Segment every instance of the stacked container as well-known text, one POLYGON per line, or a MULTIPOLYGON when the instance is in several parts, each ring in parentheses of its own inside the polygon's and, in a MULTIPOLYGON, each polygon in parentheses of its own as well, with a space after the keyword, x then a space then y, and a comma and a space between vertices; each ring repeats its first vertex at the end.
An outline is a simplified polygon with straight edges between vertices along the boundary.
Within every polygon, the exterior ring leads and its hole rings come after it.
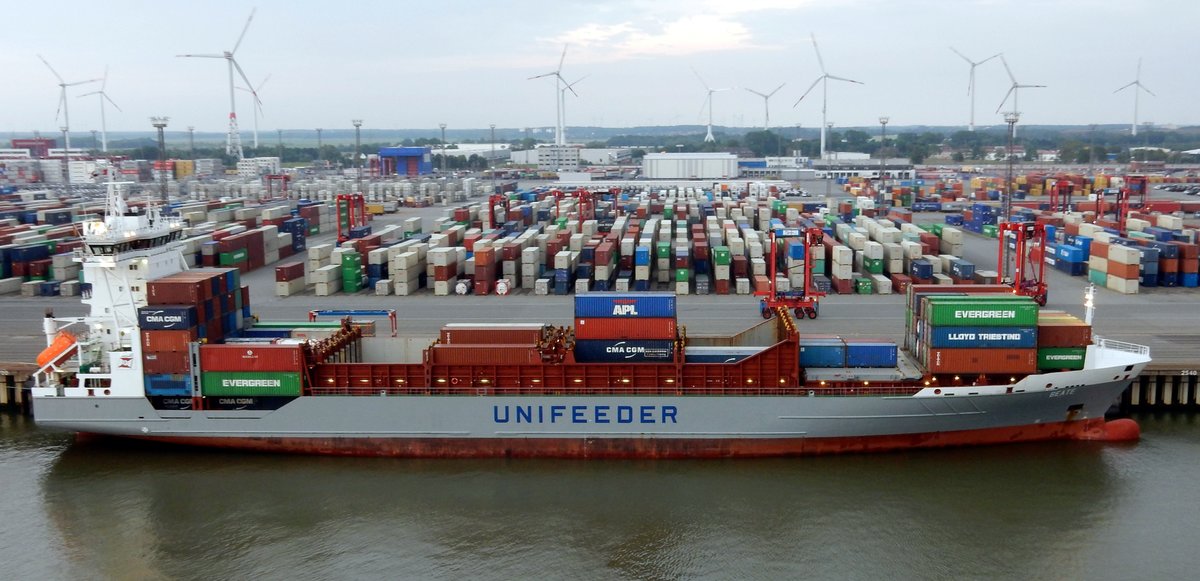
POLYGON ((190 353, 192 344, 199 341, 216 342, 239 334, 247 307, 248 287, 241 287, 238 271, 231 269, 196 269, 148 282, 146 291, 148 305, 138 310, 143 369, 147 377, 148 395, 191 395, 190 377, 195 365, 190 353))
POLYGON ((624 362, 674 362, 677 332, 676 309, 676 296, 666 293, 641 293, 632 295, 616 293, 588 293, 575 296, 575 359, 579 362, 619 363, 624 362))
POLYGON ((297 396, 302 395, 304 362, 300 345, 233 344, 229 345, 201 345, 199 351, 201 374, 201 391, 204 396, 230 397, 297 396))
POLYGON ((1077 370, 1083 368, 1086 357, 1086 347, 1091 344, 1091 326, 1074 316, 1061 311, 1044 310, 1039 313, 1037 328, 1038 369, 1045 371, 1077 370))
POLYGON ((976 374, 998 373, 1033 373, 1037 368, 1036 328, 1038 321, 1038 306, 1031 298, 995 295, 935 295, 922 298, 916 329, 918 340, 918 359, 930 373, 976 374))

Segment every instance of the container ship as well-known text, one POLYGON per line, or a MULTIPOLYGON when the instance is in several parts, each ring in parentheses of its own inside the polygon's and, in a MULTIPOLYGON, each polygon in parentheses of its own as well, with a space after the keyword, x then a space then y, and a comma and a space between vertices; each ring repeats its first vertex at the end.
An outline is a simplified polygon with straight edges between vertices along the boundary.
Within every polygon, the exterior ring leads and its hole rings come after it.
POLYGON ((351 316, 335 322, 260 322, 250 316, 250 297, 235 268, 188 268, 181 254, 182 222, 154 208, 127 208, 118 187, 110 186, 105 217, 83 224, 84 244, 76 253, 87 288, 88 317, 44 319, 47 348, 39 357, 32 397, 38 424, 75 432, 219 448, 274 452, 397 457, 470 457, 681 458, 778 456, 880 451, 1068 439, 1109 439, 1137 435, 1130 420, 1105 421, 1105 411, 1151 360, 1148 347, 1093 336, 1089 325, 1066 313, 1046 310, 1003 285, 911 285, 907 290, 907 327, 903 342, 802 335, 785 308, 750 329, 728 337, 690 337, 677 318, 676 295, 650 292, 578 294, 573 326, 448 323, 426 349, 407 349, 408 343, 351 316))

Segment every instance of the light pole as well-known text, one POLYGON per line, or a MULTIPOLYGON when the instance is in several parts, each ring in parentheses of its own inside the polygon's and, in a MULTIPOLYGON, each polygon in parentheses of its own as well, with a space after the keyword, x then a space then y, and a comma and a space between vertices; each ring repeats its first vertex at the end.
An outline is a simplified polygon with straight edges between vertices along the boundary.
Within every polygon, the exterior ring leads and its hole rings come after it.
POLYGON ((441 132, 440 146, 441 154, 440 172, 444 173, 447 165, 446 160, 446 155, 445 130, 448 124, 444 123, 440 123, 439 125, 441 132))
POLYGON ((91 130, 91 132, 93 139, 93 150, 97 150, 98 149, 97 130, 91 130))
MULTIPOLYGON (((1014 165, 1013 151, 1015 136, 1015 126, 1019 119, 1019 112, 1005 112, 1004 119, 1008 125, 1007 172, 1006 184, 1002 195, 1001 214, 999 218, 1001 222, 1008 222, 1011 214, 1011 206, 1014 165)), ((1002 255, 1000 276, 1002 280, 1011 280, 1010 251, 1006 239, 1002 238, 999 242, 1001 246, 1002 255)))
POLYGON ((167 125, 169 117, 151 117, 152 124, 157 130, 159 153, 159 170, 160 196, 164 206, 169 202, 169 198, 167 189, 166 170, 166 156, 164 130, 167 125))
POLYGON ((496 125, 494 123, 489 125, 491 133, 490 141, 491 153, 489 160, 489 172, 491 176, 492 193, 496 194, 496 182, 494 165, 495 155, 495 129, 496 125))
POLYGON ((886 163, 886 127, 890 118, 886 116, 882 116, 878 118, 881 125, 880 167, 879 178, 878 199, 877 203, 881 208, 884 204, 884 195, 886 163))
POLYGON ((1088 162, 1088 176, 1094 178, 1093 163, 1094 165, 1094 139, 1096 128, 1096 124, 1091 124, 1090 127, 1089 137, 1088 162))
POLYGON ((362 162, 360 156, 360 130, 362 123, 362 119, 353 119, 352 123, 355 128, 355 162, 357 163, 356 182, 356 192, 360 194, 362 193, 361 181, 362 173, 362 162))
MULTIPOLYGON (((832 147, 828 152, 822 151, 827 156, 825 160, 826 166, 825 168, 826 172, 826 192, 825 192, 827 199, 831 194, 831 186, 830 182, 833 178, 831 169, 832 163, 832 147)), ((832 122, 826 122, 826 130, 831 134, 834 123, 832 122)), ((824 147, 824 143, 822 143, 822 147, 824 147)))
POLYGON ((194 129, 194 126, 188 126, 187 129, 189 137, 189 147, 190 153, 192 158, 195 159, 194 129))
POLYGON ((323 128, 316 128, 318 143, 317 153, 318 155, 317 161, 319 166, 324 164, 319 163, 323 161, 322 146, 322 136, 323 128))
POLYGON ((1148 160, 1148 155, 1150 131, 1153 125, 1153 122, 1143 122, 1143 133, 1145 141, 1142 158, 1143 166, 1142 171, 1145 171, 1145 165, 1148 160))
POLYGON ((72 188, 69 169, 70 155, 68 127, 65 125, 60 127, 60 131, 62 132, 64 145, 63 154, 63 165, 65 180, 66 195, 70 197, 72 188))
POLYGON ((277 149, 278 155, 280 159, 282 165, 283 157, 282 132, 281 129, 277 129, 277 149))

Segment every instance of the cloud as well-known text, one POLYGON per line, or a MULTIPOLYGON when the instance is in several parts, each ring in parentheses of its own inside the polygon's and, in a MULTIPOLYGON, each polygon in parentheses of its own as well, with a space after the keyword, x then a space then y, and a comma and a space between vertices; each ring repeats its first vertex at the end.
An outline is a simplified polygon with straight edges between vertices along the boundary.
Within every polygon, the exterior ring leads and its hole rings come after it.
POLYGON ((663 22, 648 23, 640 26, 630 22, 614 24, 589 23, 544 40, 548 43, 557 45, 570 44, 570 53, 577 62, 611 62, 651 56, 678 56, 720 51, 760 48, 752 43, 752 33, 746 25, 733 19, 714 14, 695 14, 663 22))

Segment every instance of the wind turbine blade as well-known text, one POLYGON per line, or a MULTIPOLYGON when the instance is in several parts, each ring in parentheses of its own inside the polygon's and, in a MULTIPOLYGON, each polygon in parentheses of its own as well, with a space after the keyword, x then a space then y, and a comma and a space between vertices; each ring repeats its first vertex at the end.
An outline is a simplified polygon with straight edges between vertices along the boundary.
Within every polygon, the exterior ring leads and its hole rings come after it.
POLYGON ((60 97, 56 111, 55 120, 57 122, 61 114, 65 98, 65 90, 60 92, 60 97))
POLYGON ((38 54, 38 58, 47 66, 59 81, 60 83, 64 82, 62 78, 52 66, 46 60, 42 55, 38 54))
POLYGON ((1142 62, 1142 58, 1140 56, 1137 62, 1137 63, 1135 80, 1140 81, 1140 74, 1142 62))
POLYGON ((823 74, 826 74, 826 71, 822 56, 819 50, 819 47, 815 38, 815 33, 810 33, 810 36, 818 62, 823 74))
POLYGON ((115 108, 122 113, 123 111, 105 92, 101 92, 102 97, 106 100, 115 108))
POLYGON ((967 90, 967 94, 969 97, 972 93, 972 89, 974 85, 975 77, 975 66, 973 65, 970 70, 967 90))
MULTIPOLYGON (((239 74, 248 87, 252 87, 253 86, 244 72, 236 60, 231 58, 230 61, 233 65, 239 74)), ((253 90, 249 90, 253 96, 255 101, 259 101, 258 94, 253 90)))
POLYGON ((565 57, 568 48, 568 44, 564 44, 564 48, 560 57, 560 61, 556 72, 561 73, 562 68, 565 61, 565 57))
POLYGON ((1132 86, 1138 85, 1138 81, 1133 81, 1113 91, 1113 93, 1117 93, 1132 86))
POLYGON ((100 94, 101 95, 104 93, 101 91, 93 91, 91 92, 85 93, 78 95, 77 94, 77 98, 83 98, 88 96, 100 94))
POLYGON ((990 56, 974 64, 978 65, 982 64, 1001 56, 1001 53, 997 53, 995 54, 990 56))
POLYGON ((829 79, 847 82, 859 84, 865 84, 859 81, 846 78, 832 75, 826 75, 829 79))
POLYGON ((770 96, 769 95, 761 93, 752 89, 746 88, 743 89, 747 91, 764 98, 768 98, 770 96))
POLYGON ((1005 69, 1013 84, 1018 84, 1006 60, 1001 53, 1000 57, 1005 69))
POLYGON ((1045 88, 1048 86, 1042 85, 1031 84, 1023 85, 1019 84, 1014 86, 1016 86, 1016 88, 1045 88))
POLYGON ((795 103, 794 103, 793 107, 797 106, 817 85, 824 77, 824 75, 817 78, 795 103))
POLYGON ((689 67, 697 78, 707 90, 711 90, 707 83, 698 72, 694 67, 689 67))
POLYGON ((566 81, 561 76, 556 74, 557 79, 562 82, 563 85, 565 85, 564 89, 569 91, 577 97, 579 96, 577 92, 573 89, 571 85, 566 83, 566 81))
POLYGON ((1010 87, 1004 98, 1000 104, 997 108, 996 112, 999 113, 1000 111, 1006 103, 1008 98, 1012 95, 1013 91, 1017 89, 1017 85, 1015 84, 1010 87))
POLYGON ((230 52, 231 55, 235 54, 243 40, 254 17, 257 9, 253 8, 233 48, 230 52))
POLYGON ((1137 86, 1152 96, 1157 96, 1156 94, 1147 88, 1139 82, 1136 82, 1137 86))
POLYGON ((704 114, 705 110, 708 106, 708 105, 711 100, 712 94, 713 93, 709 92, 706 97, 698 114, 698 117, 704 118, 704 114))
POLYGON ((964 60, 969 64, 973 66, 977 64, 971 60, 958 50, 951 46, 950 48, 953 52, 964 60))
POLYGON ((581 77, 575 81, 567 85, 568 88, 570 88, 581 82, 590 76, 590 73, 581 77))
POLYGON ((265 84, 270 80, 272 75, 268 74, 259 85, 256 89, 256 91, 261 91, 265 84))
POLYGON ((781 83, 778 87, 766 95, 765 98, 768 98, 772 96, 776 93, 786 85, 786 83, 781 83))
POLYGON ((102 92, 105 90, 106 86, 109 67, 106 65, 102 79, 102 83, 100 91, 102 92))
POLYGON ((711 92, 721 92, 733 90, 737 87, 726 87, 728 88, 712 89, 711 92))
POLYGON ((530 77, 526 80, 531 80, 548 77, 557 75, 557 72, 550 72, 548 73, 542 74, 531 77, 530 77))
POLYGON ((101 81, 103 79, 97 78, 81 81, 69 83, 65 83, 64 86, 74 86, 93 83, 101 81))
POLYGON ((223 54, 180 54, 175 57, 182 58, 225 58, 223 54))

